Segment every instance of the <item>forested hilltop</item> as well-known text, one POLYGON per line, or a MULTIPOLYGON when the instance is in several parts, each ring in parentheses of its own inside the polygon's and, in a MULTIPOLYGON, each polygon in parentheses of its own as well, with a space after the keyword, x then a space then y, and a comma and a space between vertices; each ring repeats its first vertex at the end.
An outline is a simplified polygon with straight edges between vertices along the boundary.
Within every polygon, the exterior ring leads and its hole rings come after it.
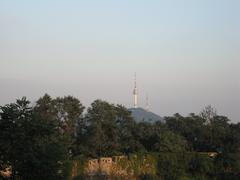
MULTIPOLYGON (((165 123, 158 121, 153 123, 143 122, 135 122, 127 108, 121 105, 116 105, 100 100, 95 100, 83 115, 85 108, 77 98, 70 96, 52 98, 47 94, 40 98, 33 105, 24 97, 13 103, 5 105, 0 107, 0 170, 4 171, 5 168, 11 167, 12 174, 11 179, 31 180, 54 179, 65 179, 69 178, 69 172, 70 162, 78 160, 80 161, 103 157, 123 156, 130 157, 134 155, 141 156, 151 155, 156 163, 156 171, 152 173, 137 172, 136 178, 141 179, 164 179, 168 180, 181 179, 240 179, 240 123, 234 124, 225 116, 219 116, 211 106, 207 107, 198 114, 191 113, 186 117, 176 114, 169 117, 165 117, 165 123), (212 153, 216 156, 208 155, 212 153)), ((78 178, 84 178, 84 174, 78 178)))

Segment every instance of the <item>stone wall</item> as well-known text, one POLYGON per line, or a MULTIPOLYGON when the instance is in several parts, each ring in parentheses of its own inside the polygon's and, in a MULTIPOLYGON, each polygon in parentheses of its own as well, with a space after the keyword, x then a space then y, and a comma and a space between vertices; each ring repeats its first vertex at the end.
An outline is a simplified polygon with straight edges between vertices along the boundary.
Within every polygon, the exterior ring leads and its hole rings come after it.
POLYGON ((118 164, 118 162, 122 159, 127 157, 121 156, 117 156, 119 157, 103 157, 98 159, 94 159, 88 160, 87 167, 85 168, 85 172, 89 175, 95 175, 99 174, 104 175, 111 175, 115 174, 120 175, 127 175, 127 172, 121 168, 118 164))
POLYGON ((140 173, 147 174, 155 174, 156 164, 152 160, 147 157, 133 156, 130 158, 126 156, 115 156, 113 157, 103 157, 98 159, 94 159, 88 160, 87 164, 85 168, 85 174, 90 175, 88 176, 104 175, 109 176, 126 177, 126 176, 130 177, 136 175, 140 173))

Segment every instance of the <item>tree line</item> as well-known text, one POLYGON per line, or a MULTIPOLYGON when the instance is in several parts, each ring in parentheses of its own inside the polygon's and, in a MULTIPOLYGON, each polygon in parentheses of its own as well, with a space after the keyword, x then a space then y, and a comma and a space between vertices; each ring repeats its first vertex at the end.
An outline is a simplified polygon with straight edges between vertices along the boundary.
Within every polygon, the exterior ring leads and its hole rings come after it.
POLYGON ((85 112, 85 108, 77 98, 70 96, 53 98, 46 94, 33 104, 24 97, 14 102, 0 107, 0 170, 10 166, 12 169, 12 179, 64 179, 65 167, 66 160, 106 157, 144 153, 153 153, 158 154, 158 177, 151 177, 157 179, 179 179, 184 177, 191 179, 238 179, 240 174, 240 123, 234 124, 227 117, 218 115, 211 106, 206 107, 201 113, 197 114, 192 113, 185 117, 178 114, 169 117, 165 117, 165 123, 158 121, 153 123, 147 122, 135 122, 127 108, 121 105, 116 105, 100 100, 95 100, 85 112), (207 152, 214 152, 218 155, 214 158, 206 156, 207 152))

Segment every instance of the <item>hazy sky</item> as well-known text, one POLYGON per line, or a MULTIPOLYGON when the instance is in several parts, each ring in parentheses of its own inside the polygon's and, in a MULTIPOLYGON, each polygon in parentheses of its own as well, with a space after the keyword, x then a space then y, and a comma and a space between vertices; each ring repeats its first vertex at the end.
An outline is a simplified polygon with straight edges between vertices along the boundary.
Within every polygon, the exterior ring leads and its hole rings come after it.
POLYGON ((78 97, 86 107, 93 101, 98 98, 115 103, 119 103, 131 108, 133 101, 133 86, 134 72, 137 72, 137 77, 139 93, 139 105, 144 107, 146 94, 148 92, 150 107, 152 111, 163 116, 167 116, 177 112, 184 115, 193 112, 198 113, 205 106, 210 104, 216 108, 219 114, 226 115, 234 122, 240 122, 240 0, 234 0, 114 0, 64 0, 42 0, 38 1, 28 0, 0 0, 0 105, 12 102, 17 98, 25 96, 34 101, 45 93, 49 93, 52 97, 67 95, 72 95, 78 97))

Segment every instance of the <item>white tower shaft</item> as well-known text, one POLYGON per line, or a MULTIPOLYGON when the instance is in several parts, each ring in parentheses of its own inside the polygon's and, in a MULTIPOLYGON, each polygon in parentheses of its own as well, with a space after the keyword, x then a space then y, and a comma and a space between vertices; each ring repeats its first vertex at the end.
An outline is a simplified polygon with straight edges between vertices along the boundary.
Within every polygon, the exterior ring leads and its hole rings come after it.
POLYGON ((146 98, 146 111, 149 111, 149 98, 147 93, 146 98))
POLYGON ((133 96, 134 94, 134 108, 137 108, 138 98, 137 86, 136 79, 136 72, 135 74, 134 87, 133 96))

